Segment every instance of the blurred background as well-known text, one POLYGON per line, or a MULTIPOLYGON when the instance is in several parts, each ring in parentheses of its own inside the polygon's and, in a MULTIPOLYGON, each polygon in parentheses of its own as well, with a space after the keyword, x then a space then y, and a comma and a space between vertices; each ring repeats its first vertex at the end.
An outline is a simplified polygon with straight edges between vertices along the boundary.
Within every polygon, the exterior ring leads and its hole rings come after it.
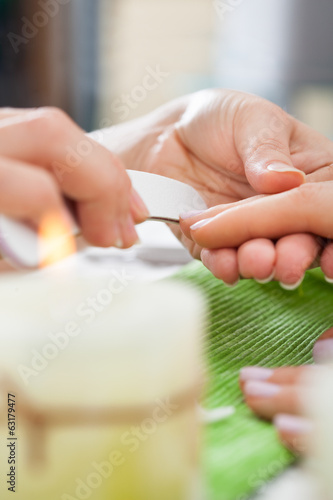
POLYGON ((333 0, 196 0, 0 0, 0 106, 30 106, 53 105, 64 108, 86 131, 122 122, 144 114, 175 97, 208 87, 227 87, 255 93, 268 98, 333 139, 333 0))

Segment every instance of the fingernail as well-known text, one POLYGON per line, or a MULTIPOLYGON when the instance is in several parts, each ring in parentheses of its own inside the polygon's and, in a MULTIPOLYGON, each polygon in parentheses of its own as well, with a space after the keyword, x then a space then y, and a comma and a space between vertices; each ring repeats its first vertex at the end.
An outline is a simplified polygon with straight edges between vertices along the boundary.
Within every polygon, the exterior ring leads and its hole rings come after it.
POLYGON ((260 284, 266 284, 272 281, 274 277, 275 273, 275 270, 273 270, 273 273, 272 271, 271 275, 264 279, 259 279, 255 278, 255 281, 260 284))
POLYGON ((180 218, 184 220, 197 216, 205 212, 203 211, 205 210, 194 210, 192 211, 180 214, 180 218))
POLYGON ((282 388, 278 385, 254 380, 250 380, 245 383, 244 389, 244 393, 249 396, 266 397, 272 397, 279 393, 282 388))
POLYGON ((276 163, 272 163, 267 166, 267 170, 280 173, 295 173, 295 172, 299 173, 304 177, 305 177, 305 173, 300 170, 290 165, 283 163, 278 162, 276 163))
POLYGON ((330 278, 325 275, 324 275, 326 282, 330 284, 333 284, 333 278, 330 278))
POLYGON ((131 203, 136 213, 140 218, 144 218, 145 219, 149 216, 149 212, 148 209, 143 201, 139 195, 134 188, 132 188, 131 195, 131 203))
POLYGON ((313 356, 315 363, 322 364, 328 363, 332 361, 333 361, 333 339, 322 339, 324 340, 319 340, 314 344, 313 351, 313 356))
POLYGON ((208 224, 212 221, 213 218, 207 218, 209 219, 204 219, 199 221, 191 226, 190 227, 191 230, 196 230, 208 224))
POLYGON ((239 283, 240 279, 238 278, 235 282, 231 284, 224 282, 223 282, 226 287, 229 288, 235 288, 239 283))
POLYGON ((304 274, 296 283, 290 284, 285 283, 281 282, 279 283, 282 288, 286 290, 291 291, 297 289, 303 281, 304 277, 304 274))
POLYGON ((121 238, 117 238, 114 244, 114 246, 120 249, 122 249, 124 244, 123 243, 122 239, 121 238))
POLYGON ((292 415, 286 414, 279 414, 275 416, 273 421, 276 428, 281 432, 291 433, 296 434, 309 434, 313 430, 313 426, 310 421, 304 418, 292 415))
POLYGON ((125 238, 126 243, 133 245, 139 241, 139 238, 137 233, 135 227, 133 220, 131 216, 128 216, 127 221, 123 229, 126 235, 126 240, 125 238))
POLYGON ((272 369, 265 368, 261 367, 252 366, 250 367, 245 367, 240 370, 240 380, 244 381, 251 380, 265 380, 272 376, 274 372, 272 369))

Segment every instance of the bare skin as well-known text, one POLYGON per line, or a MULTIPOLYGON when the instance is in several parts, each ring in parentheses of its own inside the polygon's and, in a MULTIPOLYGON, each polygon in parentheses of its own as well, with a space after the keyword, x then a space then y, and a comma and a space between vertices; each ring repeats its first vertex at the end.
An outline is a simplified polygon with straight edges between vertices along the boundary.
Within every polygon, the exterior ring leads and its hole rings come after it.
MULTIPOLYGON (((333 180, 333 143, 326 138, 295 119, 273 104, 261 98, 237 92, 222 90, 207 90, 176 100, 144 117, 106 132, 108 145, 120 156, 127 167, 136 170, 143 170, 178 179, 191 185, 199 191, 209 207, 223 205, 204 214, 181 220, 181 231, 172 229, 195 258, 202 258, 204 264, 220 279, 229 284, 237 282, 239 276, 264 280, 271 278, 274 270, 276 279, 288 285, 295 285, 320 254, 322 247, 319 240, 307 231, 296 230, 294 234, 280 234, 280 240, 272 242, 271 235, 256 236, 250 241, 243 241, 238 247, 232 243, 212 252, 202 251, 207 240, 195 240, 189 228, 194 222, 209 217, 229 207, 230 203, 251 203, 258 196, 286 191, 306 183, 333 180), (283 165, 283 171, 269 170, 275 164, 283 165), (296 261, 293 255, 301 255, 296 261)), ((209 231, 213 239, 215 234, 209 231)))
POLYGON ((64 195, 76 202, 76 210, 83 234, 87 241, 95 245, 104 246, 118 245, 124 247, 131 246, 138 238, 133 224, 143 221, 147 216, 147 210, 138 196, 132 189, 130 181, 121 162, 109 151, 85 136, 84 132, 60 110, 51 108, 45 108, 36 110, 0 109, 0 210, 3 214, 27 221, 34 225, 38 226, 47 213, 56 214, 66 225, 70 223, 71 217, 64 203, 64 195))

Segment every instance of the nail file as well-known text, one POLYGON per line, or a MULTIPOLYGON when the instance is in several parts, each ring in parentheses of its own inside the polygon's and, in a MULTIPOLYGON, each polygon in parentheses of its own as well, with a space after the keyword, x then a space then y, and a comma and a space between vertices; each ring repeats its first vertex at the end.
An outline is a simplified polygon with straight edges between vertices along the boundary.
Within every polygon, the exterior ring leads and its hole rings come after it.
POLYGON ((149 220, 155 220, 164 222, 179 223, 179 214, 189 212, 195 210, 206 210, 207 207, 204 201, 197 191, 192 187, 179 181, 154 174, 139 171, 127 170, 133 186, 147 206, 149 213, 149 220))
MULTIPOLYGON (((166 177, 144 172, 128 170, 127 172, 134 188, 138 193, 148 208, 150 220, 173 223, 179 223, 179 214, 195 210, 205 210, 207 207, 204 201, 194 188, 181 182, 166 177)), ((38 268, 47 259, 47 249, 51 246, 43 244, 37 233, 26 224, 5 216, 0 216, 0 254, 16 267, 28 269, 38 268)), ((80 231, 78 227, 73 227, 73 236, 78 235, 80 231)), ((61 245, 61 238, 52 244, 52 251, 56 245, 61 245)))

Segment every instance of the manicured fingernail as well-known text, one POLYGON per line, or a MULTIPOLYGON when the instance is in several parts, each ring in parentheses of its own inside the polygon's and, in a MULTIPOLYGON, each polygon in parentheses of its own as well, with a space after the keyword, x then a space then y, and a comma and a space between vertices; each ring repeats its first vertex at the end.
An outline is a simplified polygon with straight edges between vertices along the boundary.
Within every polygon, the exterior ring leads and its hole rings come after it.
POLYGON ((285 283, 281 282, 279 283, 280 285, 283 289, 291 291, 297 289, 303 281, 304 277, 304 274, 296 283, 290 284, 285 283))
POLYGON ((321 364, 328 363, 333 361, 333 339, 322 339, 324 340, 319 340, 314 344, 313 351, 313 356, 315 363, 321 364))
POLYGON ((120 249, 123 248, 123 242, 121 238, 117 238, 114 244, 114 246, 120 249))
POLYGON ((255 278, 255 281, 260 284, 266 284, 272 281, 274 277, 275 273, 275 270, 273 270, 273 273, 272 271, 271 275, 264 279, 259 279, 255 278))
POLYGON ((180 218, 184 220, 197 216, 205 212, 202 210, 194 210, 189 212, 180 214, 180 218))
POLYGON ((283 163, 277 162, 271 164, 267 166, 267 170, 280 173, 294 173, 296 172, 300 174, 304 177, 305 177, 305 173, 300 170, 290 165, 283 163))
POLYGON ((274 371, 271 369, 260 367, 252 366, 250 367, 245 367, 240 370, 240 380, 244 381, 253 380, 266 380, 273 375, 274 371))
POLYGON ((248 396, 265 397, 272 397, 279 393, 281 389, 279 385, 263 382, 255 380, 250 380, 245 383, 244 389, 244 393, 248 396))
POLYGON ((123 230, 125 231, 126 237, 125 241, 128 242, 133 245, 134 244, 138 241, 139 238, 138 237, 133 220, 131 216, 129 216, 123 230))
POLYGON ((229 288, 235 288, 239 283, 240 279, 238 278, 235 282, 231 284, 224 282, 223 282, 226 287, 229 288))
POLYGON ((325 275, 326 276, 324 276, 327 283, 332 284, 333 284, 333 278, 330 278, 325 275))
POLYGON ((206 218, 208 219, 204 219, 197 222, 191 226, 190 227, 191 230, 196 230, 208 224, 212 221, 213 218, 206 218))
POLYGON ((149 212, 148 209, 143 201, 139 195, 135 190, 136 189, 132 188, 131 195, 131 204, 137 215, 141 218, 145 219, 149 216, 149 212))
POLYGON ((304 418, 292 415, 286 414, 278 414, 274 419, 274 424, 277 429, 281 432, 296 434, 309 434, 313 430, 313 426, 310 421, 304 418))

